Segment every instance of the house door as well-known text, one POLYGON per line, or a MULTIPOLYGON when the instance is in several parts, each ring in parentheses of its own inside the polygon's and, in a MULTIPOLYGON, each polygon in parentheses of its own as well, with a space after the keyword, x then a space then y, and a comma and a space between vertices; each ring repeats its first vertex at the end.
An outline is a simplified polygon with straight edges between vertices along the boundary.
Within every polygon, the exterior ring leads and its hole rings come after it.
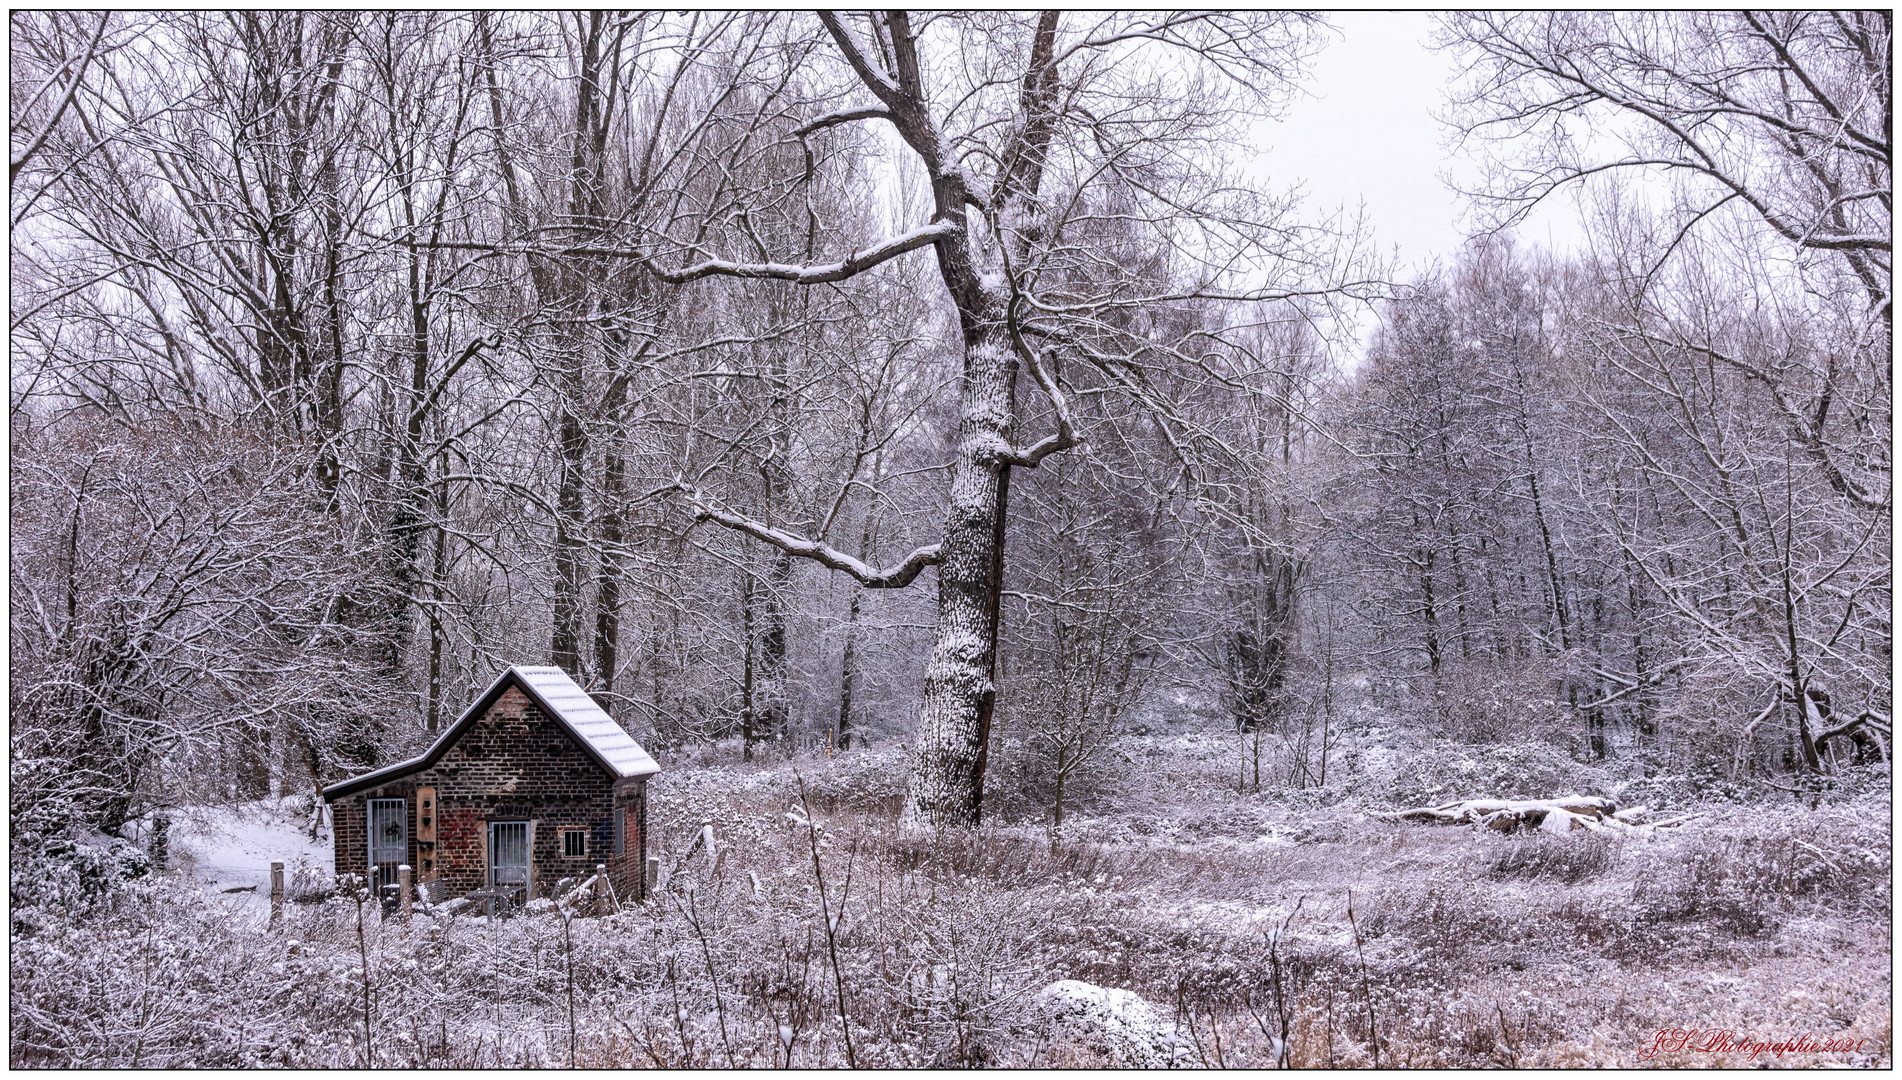
POLYGON ((528 883, 529 863, 529 822, 492 822, 489 827, 490 886, 525 890, 528 883))
POLYGON ((402 799, 373 799, 368 803, 369 853, 374 888, 398 883, 398 867, 408 862, 407 803, 402 799))

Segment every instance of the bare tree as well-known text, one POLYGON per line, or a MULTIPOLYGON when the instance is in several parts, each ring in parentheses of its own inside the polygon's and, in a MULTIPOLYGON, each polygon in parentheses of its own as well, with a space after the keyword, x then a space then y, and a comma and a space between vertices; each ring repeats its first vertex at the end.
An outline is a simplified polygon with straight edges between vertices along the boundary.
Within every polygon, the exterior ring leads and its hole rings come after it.
POLYGON ((316 777, 330 773, 353 746, 336 708, 350 701, 349 683, 321 660, 336 648, 320 618, 323 611, 365 580, 370 563, 287 481, 304 463, 254 437, 231 431, 202 444, 188 428, 153 423, 135 438, 114 437, 97 419, 75 418, 16 432, 14 450, 23 460, 11 487, 19 552, 11 567, 15 648, 11 693, 17 703, 15 821, 45 828, 39 817, 55 808, 95 827, 114 830, 153 803, 181 795, 258 797, 271 791, 292 761, 316 777))
POLYGON ((1719 353, 1715 358, 1763 385, 1790 425, 1791 437, 1809 453, 1840 496, 1870 510, 1888 507, 1889 467, 1886 451, 1871 460, 1864 416, 1886 428, 1890 381, 1882 372, 1892 336, 1891 196, 1892 34, 1888 12, 1553 13, 1448 17, 1443 40, 1467 51, 1470 81, 1453 105, 1454 124, 1474 146, 1495 155, 1494 185, 1481 193, 1514 221, 1561 186, 1611 173, 1662 179, 1673 195, 1670 232, 1641 274, 1648 279, 1691 232, 1739 213, 1802 254, 1800 264, 1821 284, 1836 273, 1865 300, 1832 347, 1806 364, 1719 353))
MULTIPOLYGON (((1068 397, 1051 371, 1060 353, 1077 357, 1103 384, 1160 412, 1175 441, 1194 438, 1156 390, 1151 368, 1192 361, 1195 326, 1139 319, 1136 312, 1216 298, 1270 299, 1287 294, 1277 275, 1309 270, 1328 257, 1325 238, 1277 228, 1286 209, 1182 166, 1194 154, 1211 169, 1222 132, 1207 119, 1218 106, 1269 105, 1287 86, 1310 42, 1307 20, 1282 17, 1114 17, 1065 32, 1056 13, 1045 13, 1029 27, 995 19, 936 17, 914 27, 909 15, 820 16, 842 61, 870 103, 824 113, 791 131, 804 141, 843 124, 889 122, 930 184, 932 220, 827 263, 745 262, 719 254, 704 234, 666 236, 687 261, 650 249, 638 256, 654 274, 674 283, 719 276, 821 284, 849 279, 911 251, 931 246, 957 320, 964 368, 943 538, 884 568, 873 567, 817 538, 799 535, 692 493, 704 516, 877 588, 903 587, 928 566, 938 566, 939 617, 913 759, 911 810, 933 823, 976 822, 980 813, 985 755, 995 703, 996 635, 1011 469, 1030 468, 1079 441, 1068 397), (1055 431, 1028 446, 1015 442, 1019 367, 1029 367, 1055 431), (1142 64, 1147 51, 1173 59, 1142 64)), ((1309 273, 1312 288, 1337 287, 1338 279, 1309 273)))
POLYGON ((1018 587, 1005 591, 1014 617, 1004 640, 1009 662, 999 706, 1002 725, 1022 742, 1031 782, 1048 797, 1052 842, 1061 838, 1067 798, 1120 734, 1126 713, 1139 700, 1159 658, 1175 558, 1183 548, 1145 527, 1154 513, 1137 492, 1120 492, 1106 484, 1099 462, 1066 457, 1023 494, 1016 527, 1023 538, 1018 587))

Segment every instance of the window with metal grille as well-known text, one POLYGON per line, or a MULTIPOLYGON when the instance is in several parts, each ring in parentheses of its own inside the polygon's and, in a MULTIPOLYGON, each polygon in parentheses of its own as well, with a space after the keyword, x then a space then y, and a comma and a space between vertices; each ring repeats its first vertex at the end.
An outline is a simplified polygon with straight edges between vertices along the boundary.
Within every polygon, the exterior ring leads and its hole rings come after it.
POLYGON ((562 841, 563 857, 568 858, 582 858, 586 856, 586 832, 577 828, 562 831, 562 841))

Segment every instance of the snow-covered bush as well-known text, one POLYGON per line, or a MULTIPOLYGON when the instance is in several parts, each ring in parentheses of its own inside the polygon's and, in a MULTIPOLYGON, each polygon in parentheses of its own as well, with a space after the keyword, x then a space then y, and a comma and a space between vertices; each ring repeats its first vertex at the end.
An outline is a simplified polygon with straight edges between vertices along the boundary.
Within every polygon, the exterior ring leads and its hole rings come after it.
POLYGON ((1602 770, 1575 760, 1562 749, 1539 743, 1518 743, 1479 747, 1435 740, 1393 755, 1393 771, 1384 785, 1393 804, 1409 806, 1430 805, 1471 798, 1527 798, 1605 794, 1610 782, 1602 770))
POLYGON ((1664 764, 1653 760, 1647 762, 1646 775, 1626 781, 1619 787, 1623 801, 1662 809, 1688 805, 1721 802, 1737 803, 1755 800, 1757 793, 1749 782, 1731 777, 1728 770, 1711 761, 1674 771, 1664 764))
POLYGON ((1169 1068, 1191 1052, 1178 1044, 1174 1025, 1163 1018, 1147 1001, 1131 991, 1102 987, 1076 980, 1061 980, 1041 989, 1036 998, 1039 1009, 1048 1019, 1058 1038, 1069 1038, 1102 1057, 1110 1065, 1131 1068, 1169 1068))
POLYGON ((897 811, 905 798, 908 762, 901 747, 889 745, 836 753, 830 759, 813 754, 795 763, 805 783, 805 790, 814 807, 824 811, 849 810, 860 812, 897 811))
POLYGON ((1578 837, 1553 835, 1547 832, 1535 832, 1513 842, 1493 862, 1490 873, 1498 878, 1549 879, 1568 885, 1603 875, 1617 864, 1623 852, 1622 836, 1598 834, 1578 837))
POLYGON ((50 837, 31 836, 15 838, 10 893, 13 907, 50 906, 77 908, 96 902, 127 881, 145 876, 152 869, 150 857, 134 843, 96 833, 50 837))
POLYGON ((1477 747, 1530 742, 1553 743, 1555 734, 1567 728, 1556 703, 1560 672, 1555 662, 1545 660, 1487 661, 1478 658, 1445 664, 1437 677, 1415 680, 1411 717, 1436 735, 1477 747))

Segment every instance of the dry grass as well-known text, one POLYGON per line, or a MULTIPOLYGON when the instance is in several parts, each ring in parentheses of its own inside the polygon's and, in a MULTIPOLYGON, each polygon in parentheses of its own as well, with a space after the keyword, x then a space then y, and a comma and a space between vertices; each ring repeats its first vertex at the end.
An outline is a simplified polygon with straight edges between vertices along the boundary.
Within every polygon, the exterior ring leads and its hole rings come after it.
MULTIPOLYGON (((799 800, 793 764, 676 770, 657 784, 653 827, 669 865, 706 819, 714 822, 720 850, 684 861, 655 902, 610 918, 575 920, 571 959, 555 917, 423 919, 406 928, 365 913, 376 1064, 419 1066, 565 1065, 569 1059, 566 981, 572 958, 578 1065, 1097 1065, 1087 1048, 1051 1041, 1029 1006, 1032 993, 1060 977, 1136 990, 1175 1021, 1196 1065, 1257 1067, 1298 1066, 1635 1065, 1659 1028, 1728 1028, 1766 1041, 1805 1034, 1866 1039, 1864 1065, 1889 1061, 1888 804, 1712 814, 1655 838, 1510 836, 1380 822, 1354 807, 1291 796, 1237 796, 1203 759, 1166 763, 1184 774, 1099 803, 1056 844, 1036 825, 1003 825, 936 837, 905 831, 895 822, 896 758, 798 761, 819 823, 826 910, 835 914, 835 975, 805 828, 789 810, 799 800)), ((127 891, 93 914, 15 913, 12 1060, 19 1065, 363 1065, 363 977, 351 904, 296 910, 283 930, 243 925, 169 887, 127 891)), ((1657 1064, 1735 1065, 1721 1056, 1680 1053, 1657 1064)))

